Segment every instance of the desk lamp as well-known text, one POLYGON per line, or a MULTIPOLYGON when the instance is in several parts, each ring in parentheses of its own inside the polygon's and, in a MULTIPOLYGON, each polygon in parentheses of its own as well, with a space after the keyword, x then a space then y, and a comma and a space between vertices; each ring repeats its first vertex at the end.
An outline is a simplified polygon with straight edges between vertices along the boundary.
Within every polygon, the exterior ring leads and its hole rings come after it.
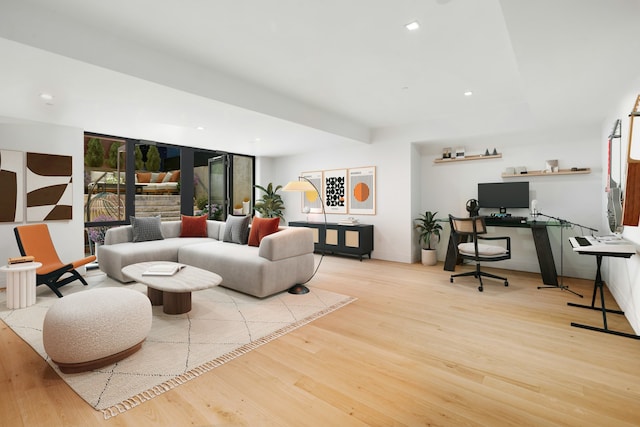
MULTIPOLYGON (((282 188, 282 191, 292 191, 317 193, 322 209, 324 220, 324 233, 326 233, 327 223, 326 213, 323 200, 318 189, 307 177, 299 176, 297 181, 291 181, 282 188)), ((292 294, 304 294, 309 292, 309 289, 304 285, 307 283, 315 276, 322 262, 324 255, 324 249, 321 254, 321 257, 319 262, 310 278, 300 284, 296 284, 287 291, 292 294)))

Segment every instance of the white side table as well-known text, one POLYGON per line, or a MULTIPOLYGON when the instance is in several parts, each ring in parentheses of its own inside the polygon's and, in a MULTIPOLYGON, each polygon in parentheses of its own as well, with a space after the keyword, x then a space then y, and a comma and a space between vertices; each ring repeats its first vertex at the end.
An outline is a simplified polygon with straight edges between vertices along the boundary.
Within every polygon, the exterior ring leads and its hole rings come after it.
POLYGON ((43 265, 38 262, 30 262, 26 263, 22 263, 9 266, 1 266, 0 271, 6 272, 7 276, 7 286, 6 290, 7 296, 7 308, 11 309, 24 308, 35 304, 36 298, 36 270, 43 265))

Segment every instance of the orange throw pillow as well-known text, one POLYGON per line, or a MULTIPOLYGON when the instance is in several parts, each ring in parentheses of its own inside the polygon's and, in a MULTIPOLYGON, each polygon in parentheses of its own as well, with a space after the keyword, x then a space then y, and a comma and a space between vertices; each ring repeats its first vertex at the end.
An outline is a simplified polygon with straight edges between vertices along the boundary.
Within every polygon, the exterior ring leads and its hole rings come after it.
POLYGON ((151 172, 139 172, 137 173, 136 173, 138 180, 139 183, 150 183, 151 179, 151 172))
POLYGON ((207 222, 206 224, 207 217, 206 215, 200 216, 190 216, 182 215, 181 220, 181 230, 180 237, 208 237, 207 228, 207 222))
POLYGON ((248 243, 249 246, 259 246, 262 239, 266 236, 274 233, 278 231, 280 220, 280 218, 266 218, 254 217, 252 222, 251 227, 248 243))

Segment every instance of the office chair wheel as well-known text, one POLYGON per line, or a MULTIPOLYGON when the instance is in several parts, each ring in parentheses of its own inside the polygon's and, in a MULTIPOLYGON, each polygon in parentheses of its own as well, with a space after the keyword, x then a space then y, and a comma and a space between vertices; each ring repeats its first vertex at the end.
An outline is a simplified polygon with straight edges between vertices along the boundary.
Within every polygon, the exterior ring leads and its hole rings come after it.
POLYGON ((504 286, 506 287, 510 286, 509 285, 508 281, 506 280, 505 279, 504 286))
POLYGON ((483 286, 479 286, 478 289, 480 292, 483 292, 483 286))
POLYGON ((453 283, 454 281, 453 277, 450 277, 450 283, 453 283))

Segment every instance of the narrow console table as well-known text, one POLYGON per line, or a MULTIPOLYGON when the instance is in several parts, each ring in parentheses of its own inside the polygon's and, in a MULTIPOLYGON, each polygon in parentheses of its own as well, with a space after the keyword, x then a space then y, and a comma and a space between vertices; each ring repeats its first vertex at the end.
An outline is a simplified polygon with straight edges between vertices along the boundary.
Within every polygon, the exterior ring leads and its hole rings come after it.
MULTIPOLYGON (((547 231, 547 227, 560 226, 559 222, 535 221, 529 221, 520 223, 504 221, 504 223, 487 221, 487 226, 529 228, 531 229, 543 283, 550 286, 559 286, 558 281, 557 272, 547 231)), ((444 265, 444 270, 449 271, 454 271, 457 263, 455 245, 460 242, 455 242, 450 237, 444 265)))
POLYGON ((336 253, 359 256, 361 262, 364 255, 368 255, 370 260, 373 249, 373 225, 364 224, 348 225, 343 225, 335 223, 327 223, 325 228, 325 223, 294 221, 287 225, 294 227, 306 227, 314 229, 315 252, 336 253))

